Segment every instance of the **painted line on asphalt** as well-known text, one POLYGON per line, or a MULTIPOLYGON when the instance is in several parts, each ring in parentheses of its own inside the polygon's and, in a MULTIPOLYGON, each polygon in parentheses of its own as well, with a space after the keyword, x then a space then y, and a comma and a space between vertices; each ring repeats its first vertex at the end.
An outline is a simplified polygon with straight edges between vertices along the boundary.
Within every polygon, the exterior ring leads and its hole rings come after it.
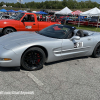
POLYGON ((39 80, 31 73, 29 71, 28 75, 32 80, 40 86, 41 86, 45 85, 39 80))

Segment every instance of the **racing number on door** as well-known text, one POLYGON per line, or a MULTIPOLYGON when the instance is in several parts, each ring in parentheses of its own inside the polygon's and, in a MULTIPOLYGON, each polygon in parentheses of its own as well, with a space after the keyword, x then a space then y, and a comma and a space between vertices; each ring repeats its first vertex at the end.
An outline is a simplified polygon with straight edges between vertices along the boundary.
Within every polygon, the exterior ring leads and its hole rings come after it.
POLYGON ((74 48, 83 47, 83 42, 77 42, 75 43, 74 44, 74 48))

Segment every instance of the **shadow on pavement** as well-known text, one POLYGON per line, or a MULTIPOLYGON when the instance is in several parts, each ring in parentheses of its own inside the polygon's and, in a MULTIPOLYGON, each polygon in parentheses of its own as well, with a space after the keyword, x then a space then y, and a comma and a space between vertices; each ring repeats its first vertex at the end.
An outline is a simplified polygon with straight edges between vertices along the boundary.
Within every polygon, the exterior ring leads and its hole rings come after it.
POLYGON ((85 59, 89 57, 76 57, 78 58, 74 58, 66 59, 58 61, 47 63, 43 64, 47 66, 50 65, 55 64, 67 61, 77 60, 80 59, 85 59))
POLYGON ((0 67, 0 71, 4 72, 15 71, 20 71, 20 67, 0 67))
MULTIPOLYGON (((26 71, 28 70, 26 70, 22 67, 0 67, 0 71, 4 72, 15 71, 20 71, 20 69, 26 71)), ((54 64, 61 63, 62 62, 75 60, 82 59, 87 59, 89 57, 76 57, 78 58, 74 58, 62 60, 48 63, 43 64, 47 66, 54 64)), ((41 70, 43 68, 42 66, 41 70)), ((36 71, 38 71, 37 69, 36 71)), ((39 68, 39 70, 40 70, 40 69, 39 68)))
POLYGON ((0 37, 3 36, 3 33, 0 32, 0 37))

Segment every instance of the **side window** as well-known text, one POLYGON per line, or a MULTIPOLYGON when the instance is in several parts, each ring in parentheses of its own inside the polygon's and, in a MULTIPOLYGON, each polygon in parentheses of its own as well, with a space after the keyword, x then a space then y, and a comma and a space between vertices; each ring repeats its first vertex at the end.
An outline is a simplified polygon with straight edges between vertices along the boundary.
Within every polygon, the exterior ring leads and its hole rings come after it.
POLYGON ((31 21, 34 22, 35 22, 34 15, 31 15, 31 21))
POLYGON ((24 22, 35 22, 34 17, 34 15, 25 15, 25 17, 23 19, 24 22))
POLYGON ((23 22, 27 22, 28 18, 28 16, 26 14, 23 19, 23 22))
POLYGON ((72 32, 68 34, 67 39, 69 39, 73 37, 74 36, 74 32, 72 32))

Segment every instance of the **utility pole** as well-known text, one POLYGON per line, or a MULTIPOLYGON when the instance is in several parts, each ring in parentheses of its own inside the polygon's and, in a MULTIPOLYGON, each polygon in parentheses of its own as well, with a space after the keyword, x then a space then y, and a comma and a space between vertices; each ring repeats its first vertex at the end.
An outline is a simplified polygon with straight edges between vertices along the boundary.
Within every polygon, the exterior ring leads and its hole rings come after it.
POLYGON ((17 0, 20 4, 20 10, 21 8, 21 1, 23 0, 17 0))
POLYGON ((19 0, 20 2, 20 10, 21 8, 21 0, 19 0))

